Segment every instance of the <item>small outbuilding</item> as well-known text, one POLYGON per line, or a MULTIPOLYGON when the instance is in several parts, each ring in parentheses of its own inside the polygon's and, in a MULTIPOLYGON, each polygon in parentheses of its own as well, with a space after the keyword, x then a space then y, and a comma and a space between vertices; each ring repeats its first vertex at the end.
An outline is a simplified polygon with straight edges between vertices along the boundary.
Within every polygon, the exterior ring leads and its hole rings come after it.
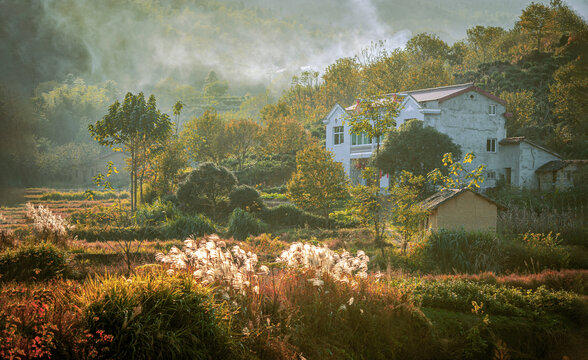
POLYGON ((503 207, 487 197, 483 195, 466 188, 461 189, 446 189, 439 192, 426 199, 422 202, 422 206, 430 212, 424 224, 425 229, 435 230, 444 229, 458 229, 462 228, 468 231, 488 231, 495 232, 497 225, 498 210, 504 208, 503 207))
POLYGON ((574 175, 578 170, 587 166, 588 164, 588 160, 555 160, 547 163, 537 169, 536 171, 538 179, 538 189, 541 191, 553 191, 557 190, 564 191, 569 189, 574 186, 574 175))

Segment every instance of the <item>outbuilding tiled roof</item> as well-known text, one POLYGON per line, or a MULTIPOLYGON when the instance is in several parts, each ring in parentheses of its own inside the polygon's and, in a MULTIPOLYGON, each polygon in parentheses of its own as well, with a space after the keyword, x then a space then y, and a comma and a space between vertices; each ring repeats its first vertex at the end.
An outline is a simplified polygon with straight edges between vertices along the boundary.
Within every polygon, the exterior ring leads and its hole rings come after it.
POLYGON ((437 208, 441 205, 449 200, 458 196, 461 194, 469 191, 489 202, 495 205, 499 208, 504 209, 504 206, 499 204, 487 197, 481 194, 466 188, 461 189, 445 189, 436 193, 428 198, 422 201, 421 204, 425 209, 429 210, 433 210, 437 208))
POLYGON ((499 142, 500 145, 516 145, 521 143, 524 142, 532 146, 542 150, 559 158, 561 158, 562 157, 558 154, 546 148, 531 141, 522 136, 518 137, 508 137, 501 140, 499 142))
POLYGON ((567 166, 572 164, 580 166, 588 165, 588 160, 553 160, 543 165, 536 170, 536 172, 541 173, 557 171, 567 166))

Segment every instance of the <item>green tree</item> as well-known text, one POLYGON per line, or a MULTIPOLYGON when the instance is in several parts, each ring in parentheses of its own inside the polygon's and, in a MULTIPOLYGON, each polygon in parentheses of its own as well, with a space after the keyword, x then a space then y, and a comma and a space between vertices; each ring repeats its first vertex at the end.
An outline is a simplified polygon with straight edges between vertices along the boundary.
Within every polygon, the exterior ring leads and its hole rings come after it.
POLYGON ((446 168, 447 176, 438 167, 427 174, 427 178, 435 185, 440 185, 444 189, 468 188, 474 190, 479 188, 484 179, 483 172, 487 165, 481 164, 472 169, 468 169, 467 164, 471 164, 475 158, 474 154, 470 152, 465 155, 462 161, 454 161, 452 153, 447 153, 443 155, 443 164, 446 168))
MULTIPOLYGON (((588 123, 586 116, 588 109, 588 57, 584 55, 561 67, 554 73, 554 81, 550 86, 550 91, 549 98, 554 105, 553 111, 559 120, 557 126, 557 134, 563 144, 567 145, 568 151, 576 156, 584 158, 588 155, 588 123)), ((585 39, 588 39, 588 31, 585 35, 585 39)))
POLYGON ((175 117, 176 123, 176 129, 175 134, 177 135, 179 130, 180 124, 180 118, 181 112, 184 106, 184 104, 180 101, 178 101, 174 104, 173 109, 173 113, 175 117))
POLYGON ((298 153, 296 157, 296 170, 287 185, 287 197, 301 208, 315 212, 325 217, 328 227, 329 221, 329 214, 337 202, 347 196, 346 185, 346 178, 342 164, 338 163, 333 160, 333 155, 318 144, 314 143, 298 153))
POLYGON ((194 209, 203 198, 205 205, 211 210, 213 219, 216 219, 216 212, 219 201, 226 197, 237 184, 237 180, 233 173, 223 167, 208 162, 202 164, 190 173, 184 183, 180 184, 177 193, 178 201, 187 208, 194 209))
MULTIPOLYGON (((375 155, 376 160, 380 154, 380 145, 383 135, 388 132, 390 128, 395 126, 396 123, 395 118, 399 115, 401 103, 395 96, 374 96, 364 100, 358 100, 354 110, 349 113, 345 121, 350 125, 350 133, 359 136, 363 136, 364 134, 376 144, 375 155)), ((383 214, 385 207, 383 203, 383 199, 380 189, 380 182, 381 172, 372 166, 368 166, 364 171, 363 175, 367 182, 366 186, 360 185, 356 186, 353 191, 360 202, 365 201, 365 206, 356 201, 355 204, 366 219, 372 223, 374 231, 376 244, 383 249, 384 242, 383 233, 385 226, 385 218, 383 214)))
POLYGON ((306 146, 309 140, 308 133, 300 123, 294 119, 289 117, 282 118, 271 118, 266 121, 262 129, 260 141, 259 152, 266 155, 283 154, 295 154, 306 146))
POLYGON ((329 110, 337 103, 346 106, 352 103, 356 97, 360 93, 361 79, 360 68, 358 63, 352 58, 342 58, 337 60, 326 68, 323 78, 324 83, 321 89, 322 98, 329 110))
POLYGON ((203 93, 205 97, 209 98, 210 101, 214 101, 219 98, 226 94, 228 90, 228 82, 220 80, 215 72, 211 70, 206 77, 203 89, 203 93))
POLYGON ((182 132, 182 136, 191 157, 194 161, 211 161, 218 165, 226 157, 230 149, 227 143, 227 136, 225 128, 225 123, 213 108, 208 108, 201 117, 194 118, 186 123, 184 130, 182 132))
POLYGON ((420 175, 424 176, 433 169, 441 167, 443 163, 441 159, 444 153, 451 153, 455 156, 459 157, 461 153, 459 146, 454 143, 448 135, 441 133, 432 127, 424 126, 421 120, 413 119, 409 119, 397 129, 391 129, 386 136, 385 145, 380 155, 376 160, 378 168, 394 177, 399 174, 404 170, 416 175, 420 175))
POLYGON ((406 47, 406 51, 413 56, 416 56, 418 61, 425 61, 431 59, 446 59, 449 51, 449 46, 435 34, 421 33, 416 35, 407 42, 406 47))
POLYGON ((414 234, 418 232, 422 221, 426 218, 427 212, 420 203, 421 190, 424 186, 425 182, 425 177, 421 175, 416 176, 407 171, 402 171, 401 174, 392 181, 387 194, 392 223, 395 227, 402 237, 402 252, 405 253, 407 248, 408 243, 414 234))
POLYGON ((518 24, 523 30, 532 34, 537 43, 537 50, 541 52, 541 41, 549 32, 553 31, 553 13, 551 8, 540 3, 532 2, 528 7, 524 9, 520 17, 518 24))
POLYGON ((135 211, 137 203, 138 170, 145 165, 146 158, 145 154, 147 149, 155 143, 162 141, 168 137, 171 129, 171 124, 168 114, 163 114, 157 109, 155 96, 151 95, 146 103, 143 93, 135 95, 129 92, 122 103, 117 100, 109 107, 108 113, 94 124, 89 125, 89 131, 97 142, 105 146, 123 145, 117 150, 124 150, 130 153, 131 199, 131 210, 135 211))
POLYGON ((506 111, 511 113, 513 115, 506 119, 507 136, 515 136, 522 135, 525 128, 536 124, 535 115, 536 104, 533 91, 527 90, 523 90, 518 92, 508 92, 506 91, 501 93, 500 98, 507 102, 506 111))
POLYGON ((262 128, 258 123, 248 119, 231 120, 226 126, 227 140, 227 144, 230 148, 230 152, 234 157, 238 159, 238 169, 241 170, 246 157, 252 150, 258 146, 260 138, 259 139, 262 128))
POLYGON ((160 151, 154 156, 153 165, 153 174, 151 179, 151 183, 158 197, 174 192, 177 188, 179 179, 183 169, 187 168, 188 164, 188 157, 183 142, 174 136, 164 143, 160 151))
POLYGON ((481 55, 479 62, 483 63, 489 61, 490 54, 495 53, 495 44, 506 32, 505 30, 499 27, 488 26, 488 27, 479 25, 466 30, 467 40, 472 47, 475 53, 481 55))

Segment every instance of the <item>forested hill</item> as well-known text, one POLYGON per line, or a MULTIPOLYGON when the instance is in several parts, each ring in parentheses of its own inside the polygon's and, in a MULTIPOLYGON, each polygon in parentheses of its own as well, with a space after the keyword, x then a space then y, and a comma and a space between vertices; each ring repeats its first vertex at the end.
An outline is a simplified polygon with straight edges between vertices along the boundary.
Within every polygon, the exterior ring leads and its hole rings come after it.
POLYGON ((63 79, 69 73, 92 82, 115 80, 124 87, 135 90, 152 86, 169 76, 181 83, 200 87, 211 68, 231 81, 234 94, 260 89, 254 85, 276 82, 282 87, 288 84, 291 76, 306 66, 319 70, 341 57, 352 56, 372 41, 387 40, 389 48, 401 46, 414 34, 425 31, 438 34, 443 39, 450 42, 462 37, 468 27, 479 24, 510 27, 528 0, 465 1, 461 0, 430 1, 338 0, 317 1, 239 0, 109 0, 103 1, 81 0, 1 0, 0 5, 0 60, 3 65, 0 71, 0 80, 31 91, 40 82, 63 79))
POLYGON ((200 117, 209 106, 215 108, 222 120, 250 118, 266 126, 272 122, 305 128, 318 139, 324 138, 323 118, 335 104, 348 105, 360 96, 471 82, 505 99, 513 116, 507 124, 509 136, 525 136, 569 158, 588 159, 588 24, 566 2, 554 0, 547 4, 520 0, 476 1, 451 0, 440 2, 420 0, 397 2, 381 0, 314 1, 226 0, 124 0, 0 0, 0 125, 0 188, 5 184, 41 184, 47 179, 59 179, 62 169, 93 161, 103 150, 89 137, 88 126, 101 118, 116 99, 121 99, 127 91, 153 93, 162 112, 172 115, 171 106, 179 100, 185 105, 181 112, 184 123, 195 116, 200 117))

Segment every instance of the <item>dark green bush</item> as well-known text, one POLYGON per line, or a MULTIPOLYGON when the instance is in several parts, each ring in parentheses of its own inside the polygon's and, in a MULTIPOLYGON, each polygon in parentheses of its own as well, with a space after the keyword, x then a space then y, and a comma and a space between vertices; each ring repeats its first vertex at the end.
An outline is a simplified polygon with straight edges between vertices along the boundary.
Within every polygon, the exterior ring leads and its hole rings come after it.
POLYGON ((153 226, 162 224, 171 219, 175 216, 176 210, 172 202, 164 202, 160 200, 156 200, 153 204, 147 204, 143 205, 136 211, 135 215, 136 223, 142 226, 148 225, 153 226))
POLYGON ((67 254, 50 243, 40 243, 42 244, 31 245, 20 247, 13 250, 8 250, 0 254, 0 281, 17 281, 44 280, 60 276, 66 270, 67 262, 67 254))
POLYGON ((263 201, 261 200, 259 192, 253 187, 248 185, 241 185, 234 188, 229 195, 230 203, 231 208, 239 208, 250 211, 258 211, 262 209, 263 205, 263 201))
POLYGON ((506 286, 500 286, 461 279, 448 279, 436 281, 413 281, 413 285, 415 300, 421 303, 423 307, 429 307, 446 309, 454 311, 471 312, 473 300, 479 305, 483 303, 483 312, 490 315, 534 317, 550 315, 551 316, 561 316, 579 324, 586 319, 587 314, 586 309, 578 295, 565 291, 553 291, 541 286, 535 290, 527 290, 506 286))
POLYGON ((280 155, 260 156, 254 159, 252 164, 243 170, 235 172, 236 175, 240 183, 255 186, 260 184, 266 186, 279 186, 284 184, 290 179, 292 174, 296 167, 295 155, 282 154, 280 155))
POLYGON ((222 306, 215 304, 210 290, 201 286, 192 277, 164 277, 146 274, 126 279, 117 277, 103 279, 89 283, 86 287, 82 300, 86 304, 85 319, 90 333, 103 332, 113 338, 105 352, 100 354, 103 358, 116 359, 228 359, 240 358, 230 337, 227 311, 222 306))
POLYGON ((217 232, 211 220, 203 215, 190 216, 182 215, 174 218, 166 224, 164 232, 167 238, 183 239, 189 236, 202 236, 205 234, 211 234, 217 232))
POLYGON ((106 226, 78 227, 71 231, 71 236, 88 241, 131 240, 139 239, 144 240, 148 240, 183 239, 191 235, 200 236, 215 233, 216 230, 211 220, 203 215, 197 215, 193 216, 185 215, 176 215, 175 217, 160 225, 150 225, 119 227, 106 226))
POLYGON ((72 236, 91 242, 96 241, 125 240, 131 240, 140 239, 145 240, 166 239, 167 237, 164 226, 151 226, 148 225, 144 226, 113 227, 109 226, 103 227, 97 226, 76 228, 70 232, 72 236))
POLYGON ((509 272, 520 271, 536 273, 546 269, 558 269, 567 268, 570 260, 570 251, 568 247, 560 245, 560 241, 558 235, 548 234, 530 234, 530 233, 504 242, 502 251, 503 255, 500 259, 501 266, 504 272, 509 272), (549 242, 543 241, 548 238, 557 238, 557 242, 549 242))
POLYGON ((498 271, 498 260, 500 256, 501 244, 494 234, 478 232, 467 232, 463 230, 456 231, 441 229, 440 231, 434 232, 428 237, 418 250, 410 256, 422 266, 424 270, 437 271, 445 273, 459 272, 462 273, 476 273, 486 271, 498 271))
POLYGON ((272 226, 295 226, 302 227, 306 226, 313 227, 324 227, 325 223, 325 219, 315 215, 306 212, 291 204, 283 204, 272 208, 263 209, 260 213, 260 218, 272 226))
MULTIPOLYGON (((87 200, 89 192, 50 192, 42 195, 38 200, 47 201, 58 201, 63 200, 76 201, 87 200)), ((120 198, 121 199, 125 199, 129 198, 129 193, 125 191, 117 193, 113 191, 91 191, 92 197, 95 200, 107 200, 120 198)))
POLYGON ((262 191, 268 194, 285 194, 287 190, 287 187, 284 185, 279 185, 281 186, 266 187, 262 189, 262 191))
POLYGON ((182 209, 193 212, 205 212, 211 215, 215 220, 219 203, 230 193, 237 183, 237 179, 233 173, 224 167, 208 162, 201 164, 187 176, 186 180, 179 185, 177 192, 178 201, 182 209))
POLYGON ((267 225, 253 215, 240 208, 236 208, 230 216, 228 226, 229 226, 228 233, 237 239, 242 241, 246 239, 249 235, 258 235, 262 233, 267 231, 267 225))

